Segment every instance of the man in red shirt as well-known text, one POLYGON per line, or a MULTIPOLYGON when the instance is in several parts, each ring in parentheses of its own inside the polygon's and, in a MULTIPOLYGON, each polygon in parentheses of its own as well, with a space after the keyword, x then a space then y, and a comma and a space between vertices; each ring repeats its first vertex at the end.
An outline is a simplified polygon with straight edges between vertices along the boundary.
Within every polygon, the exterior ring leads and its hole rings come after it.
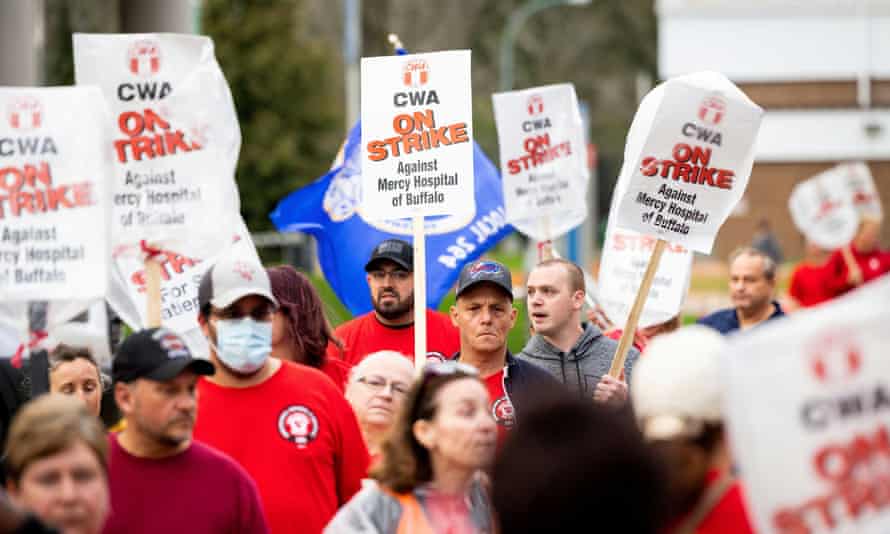
POLYGON ((227 453, 240 463, 256 481, 272 533, 319 533, 337 510, 359 490, 369 462, 368 453, 353 411, 333 381, 317 369, 269 357, 271 352, 272 315, 277 305, 266 272, 261 265, 240 258, 224 257, 203 276, 199 287, 200 325, 209 343, 217 373, 198 382, 200 418, 195 429, 195 437, 227 453))
POLYGON ((871 217, 863 217, 856 235, 851 243, 847 246, 834 252, 829 259, 827 265, 828 273, 826 285, 832 297, 838 296, 890 272, 890 251, 879 249, 879 243, 882 220, 871 217))
POLYGON ((521 411, 536 397, 553 388, 561 389, 562 385, 545 370, 527 361, 514 357, 507 348, 507 334, 515 324, 517 311, 513 306, 513 293, 510 271, 499 262, 480 260, 466 265, 461 272, 457 284, 455 305, 451 307, 451 317, 460 334, 460 350, 455 359, 477 368, 488 389, 491 402, 490 411, 498 426, 498 443, 500 447, 521 411))
MULTIPOLYGON (((335 336, 344 342, 343 360, 353 366, 369 354, 383 350, 393 350, 406 355, 413 360, 414 348, 414 304, 413 251, 412 244, 396 239, 388 239, 376 246, 365 268, 374 310, 345 323, 335 329, 335 336)), ((432 310, 427 310, 427 358, 442 361, 452 356, 459 348, 458 333, 446 315, 432 310)), ((340 357, 339 352, 328 348, 328 358, 340 357)))
POLYGON ((112 512, 104 528, 104 533, 130 533, 187 532, 198 534, 237 533, 265 534, 269 531, 256 486, 245 470, 229 457, 206 445, 191 440, 197 409, 196 386, 199 375, 212 375, 215 369, 207 360, 193 358, 181 337, 164 328, 154 328, 132 334, 121 344, 112 366, 115 399, 127 424, 119 435, 109 434, 109 478, 112 512))

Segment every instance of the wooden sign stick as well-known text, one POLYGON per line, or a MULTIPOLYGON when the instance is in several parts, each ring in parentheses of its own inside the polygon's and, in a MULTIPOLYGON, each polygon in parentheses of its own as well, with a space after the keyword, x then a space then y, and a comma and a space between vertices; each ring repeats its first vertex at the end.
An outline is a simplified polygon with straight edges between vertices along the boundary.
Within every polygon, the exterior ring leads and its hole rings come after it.
POLYGON ((413 256, 414 286, 414 316, 415 372, 420 375, 426 362, 427 349, 426 344, 426 309, 427 305, 426 278, 425 226, 424 221, 424 215, 413 216, 413 224, 414 252, 413 256))
POLYGON ((161 252, 160 249, 148 246, 145 241, 142 241, 141 248, 146 255, 144 262, 144 267, 146 283, 146 328, 156 328, 161 326, 161 265, 157 258, 161 252))
POLYGON ((618 379, 624 366, 627 353, 632 343, 639 319, 648 295, 662 255, 667 244, 666 240, 658 239, 652 252, 651 256, 623 331, 608 374, 618 379))
POLYGON ((860 268, 852 254, 851 245, 847 244, 841 248, 842 256, 846 264, 848 272, 848 279, 852 281, 853 285, 861 285, 863 281, 862 273, 860 268))

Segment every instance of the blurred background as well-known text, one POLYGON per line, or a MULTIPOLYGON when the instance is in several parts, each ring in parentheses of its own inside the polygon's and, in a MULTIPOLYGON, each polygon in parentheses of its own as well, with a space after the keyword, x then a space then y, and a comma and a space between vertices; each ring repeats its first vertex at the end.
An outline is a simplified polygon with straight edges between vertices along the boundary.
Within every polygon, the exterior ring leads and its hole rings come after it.
MULTIPOLYGON (((316 179, 328 169, 349 127, 358 117, 358 66, 360 57, 392 54, 386 35, 396 32, 410 53, 452 49, 472 49, 475 137, 495 164, 499 159, 491 99, 492 92, 562 82, 574 83, 588 125, 590 162, 593 172, 588 223, 557 245, 561 252, 595 271, 612 190, 622 162, 625 134, 641 97, 662 79, 707 68, 723 72, 767 112, 758 141, 757 160, 744 199, 722 229, 711 257, 698 256, 686 313, 689 318, 727 303, 726 257, 733 248, 750 243, 759 229, 767 227, 775 234, 784 257, 780 290, 791 267, 803 254, 802 238, 790 219, 786 201, 794 184, 842 161, 867 161, 885 205, 890 203, 890 0, 451 0, 151 0, 0 0, 0 85, 56 85, 73 83, 72 32, 170 32, 207 34, 214 39, 217 58, 229 82, 239 114, 243 139, 237 177, 243 214, 266 262, 289 262, 311 272, 315 267, 312 241, 300 234, 274 234, 268 214, 283 196, 316 179)), ((521 274, 526 255, 520 239, 510 237, 494 253, 521 274)), ((317 276, 336 324, 349 316, 317 276)), ((890 238, 886 224, 882 243, 890 238)))

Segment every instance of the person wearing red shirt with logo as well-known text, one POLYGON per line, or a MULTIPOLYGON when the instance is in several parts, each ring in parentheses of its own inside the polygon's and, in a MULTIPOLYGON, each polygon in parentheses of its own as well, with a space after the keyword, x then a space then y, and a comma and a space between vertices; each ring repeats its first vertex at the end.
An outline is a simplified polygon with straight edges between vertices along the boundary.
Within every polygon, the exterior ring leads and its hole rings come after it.
POLYGON ((833 298, 841 295, 861 285, 890 272, 890 251, 879 249, 879 243, 882 221, 878 218, 864 216, 861 221, 859 229, 853 240, 848 246, 834 252, 828 260, 828 275, 826 285, 833 298))
POLYGON ((498 426, 498 445, 502 444, 521 411, 535 396, 546 388, 562 388, 561 384, 545 370, 531 363, 514 357, 507 348, 507 334, 515 324, 517 311, 513 306, 513 292, 510 271, 503 265, 495 261, 481 260, 466 265, 461 272, 457 284, 455 304, 450 308, 452 321, 460 333, 460 351, 454 359, 477 368, 489 392, 491 404, 490 411, 498 426))
POLYGON ((368 453, 353 411, 335 384, 318 369, 270 357, 273 315, 277 306, 267 274, 261 265, 245 259, 224 257, 205 273, 199 286, 200 326, 210 345, 210 356, 217 373, 198 382, 200 416, 195 429, 195 437, 221 450, 239 462, 256 481, 272 533, 319 533, 341 505, 359 490, 369 464, 368 453))
MULTIPOLYGON (((350 365, 354 365, 369 354, 382 350, 392 350, 404 354, 413 361, 414 345, 413 304, 414 300, 413 249, 411 244, 397 239, 388 239, 377 245, 365 267, 374 310, 345 323, 335 329, 335 336, 343 341, 345 348, 341 358, 350 365)), ((438 361, 450 358, 460 347, 458 334, 447 315, 428 309, 426 313, 427 329, 427 358, 438 361)), ((337 350, 329 346, 328 357, 340 357, 337 350)))
POLYGON ((667 526, 663 534, 753 534, 753 529, 743 500, 743 489, 731 471, 731 462, 723 423, 720 357, 727 343, 718 331, 700 325, 692 325, 653 339, 634 371, 634 379, 630 386, 632 405, 644 437, 658 456, 665 470, 667 485, 667 526))

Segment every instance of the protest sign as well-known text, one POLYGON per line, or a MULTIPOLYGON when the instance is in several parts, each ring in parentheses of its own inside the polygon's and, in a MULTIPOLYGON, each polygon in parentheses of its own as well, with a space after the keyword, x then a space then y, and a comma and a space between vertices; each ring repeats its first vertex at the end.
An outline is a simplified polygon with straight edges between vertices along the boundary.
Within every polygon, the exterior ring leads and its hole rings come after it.
POLYGON ((475 213, 473 164, 472 107, 469 51, 450 51, 423 54, 365 58, 361 60, 362 151, 361 156, 362 189, 363 201, 361 207, 364 217, 374 220, 396 219, 416 216, 449 215, 466 223, 475 213))
POLYGON ((630 166, 625 162, 620 179, 628 181, 627 189, 620 202, 615 223, 619 227, 654 236, 709 255, 718 230, 743 194, 747 184, 754 158, 754 143, 764 112, 723 75, 715 72, 702 72, 669 79, 652 91, 656 103, 646 110, 653 116, 638 119, 650 125, 642 143, 631 150, 630 166))
POLYGON ((227 245, 239 217, 239 199, 234 177, 240 143, 240 132, 230 91, 214 56, 213 41, 203 36, 164 34, 75 34, 73 38, 75 77, 78 85, 93 84, 100 87, 113 114, 109 123, 114 133, 107 149, 113 153, 115 172, 111 182, 113 248, 116 254, 140 252, 140 243, 197 258, 212 257, 227 245))
MULTIPOLYGON (((820 247, 831 250, 845 246, 852 240, 858 228, 859 218, 847 172, 843 167, 834 167, 795 185, 789 197, 789 208, 792 219, 799 230, 812 242, 820 247)), ((858 183, 864 186, 863 181, 858 183)))
POLYGON ((845 175, 847 184, 853 197, 853 203, 860 216, 876 219, 881 219, 883 215, 882 205, 879 193, 876 188, 874 180, 867 164, 863 162, 858 162, 854 163, 848 163, 837 166, 845 175))
POLYGON ((387 220, 412 217, 414 256, 414 285, 422 290, 414 291, 415 364, 419 373, 426 360, 426 259, 425 216, 446 216, 452 218, 457 226, 463 226, 475 216, 472 122, 472 100, 469 51, 450 51, 424 54, 361 58, 361 77, 362 143, 361 147, 362 211, 369 220, 387 220))
POLYGON ((890 298, 890 279, 884 278, 823 306, 806 310, 732 337, 725 356, 725 410, 731 449, 739 472, 743 473, 750 516, 757 532, 784 534, 801 533, 874 534, 890 532, 890 502, 887 491, 890 472, 890 362, 885 351, 890 342, 890 309, 885 305, 890 298))
POLYGON ((104 298, 107 289, 109 245, 109 208, 107 188, 110 160, 106 149, 109 137, 107 128, 108 110, 98 89, 94 87, 60 87, 56 88, 0 88, 0 262, 0 318, 15 328, 26 339, 28 302, 53 301, 48 319, 50 325, 62 322, 86 309, 91 300, 104 298))
MULTIPOLYGON (((198 289, 203 274, 216 262, 217 257, 228 254, 257 263, 261 263, 246 226, 239 217, 237 231, 229 235, 229 244, 221 250, 216 257, 201 260, 165 250, 161 252, 156 263, 160 269, 159 313, 162 325, 184 336, 194 352, 200 355, 208 353, 197 320, 199 312, 198 289)), ((114 258, 111 285, 108 297, 109 304, 126 324, 137 330, 147 327, 150 322, 147 309, 148 281, 144 263, 138 258, 130 255, 121 255, 114 258)))
POLYGON ((587 188, 589 173, 582 121, 573 84, 559 84, 491 95, 498 132, 505 207, 508 221, 524 234, 538 241, 547 241, 559 237, 582 223, 587 214, 587 188))
MULTIPOLYGON (((269 217, 280 232, 300 231, 313 235, 317 242, 319 260, 324 276, 337 296, 353 315, 365 314, 372 309, 368 286, 354 281, 365 279, 364 267, 376 245, 384 240, 394 238, 411 241, 412 220, 375 221, 367 219, 359 209, 362 188, 360 163, 361 125, 357 123, 349 133, 342 149, 329 172, 314 182, 290 194, 280 201, 269 217)), ((477 207, 474 218, 457 226, 452 217, 426 217, 424 221, 428 254, 426 291, 430 307, 436 308, 452 287, 464 265, 477 259, 506 236, 513 232, 513 227, 506 223, 500 180, 497 170, 479 146, 474 142, 474 191, 477 207)))
MULTIPOLYGON (((598 277, 598 300, 609 318, 619 324, 625 324, 629 316, 632 304, 642 281, 650 258, 658 239, 627 230, 616 229, 610 226, 607 230, 598 277)), ((662 323, 679 314, 690 284, 693 255, 681 245, 668 244, 659 264, 650 290, 640 315, 638 326, 644 328, 662 323)))

